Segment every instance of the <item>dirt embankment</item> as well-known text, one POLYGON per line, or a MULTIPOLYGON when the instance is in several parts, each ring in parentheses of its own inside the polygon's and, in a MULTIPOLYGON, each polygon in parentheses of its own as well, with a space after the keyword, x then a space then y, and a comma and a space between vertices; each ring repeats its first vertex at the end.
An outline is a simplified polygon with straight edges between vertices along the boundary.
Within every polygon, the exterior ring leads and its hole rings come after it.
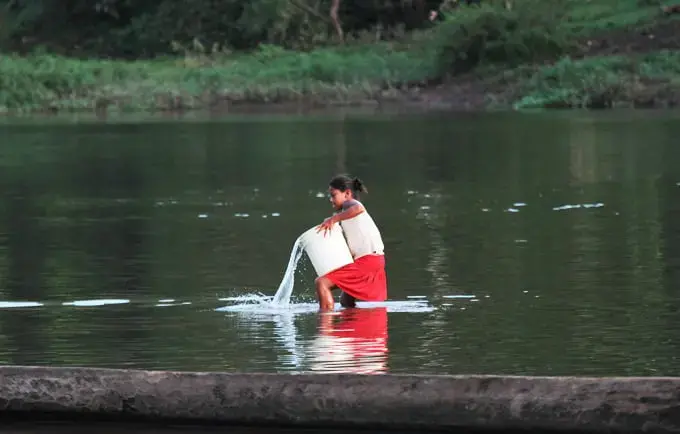
POLYGON ((617 30, 595 38, 591 38, 581 41, 581 51, 574 54, 574 57, 581 56, 625 55, 642 54, 664 50, 675 50, 680 49, 680 20, 669 21, 662 20, 644 28, 635 30, 617 30))
MULTIPOLYGON (((502 79, 479 76, 473 73, 452 77, 443 82, 422 90, 412 100, 431 108, 442 108, 458 110, 481 110, 496 102, 499 107, 508 106, 517 95, 516 83, 502 79)), ((580 59, 589 57, 619 55, 637 55, 667 50, 680 50, 680 20, 662 19, 640 29, 618 30, 604 33, 598 36, 584 39, 579 42, 577 49, 570 54, 573 59, 580 59)), ((663 96, 673 105, 680 105, 680 87, 675 93, 663 96)))

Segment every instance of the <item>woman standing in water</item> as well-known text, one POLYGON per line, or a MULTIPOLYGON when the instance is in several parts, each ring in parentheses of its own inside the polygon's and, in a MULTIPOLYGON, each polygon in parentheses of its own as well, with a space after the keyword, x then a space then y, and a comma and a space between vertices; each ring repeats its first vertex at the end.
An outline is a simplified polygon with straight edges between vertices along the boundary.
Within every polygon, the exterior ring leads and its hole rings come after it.
POLYGON ((328 232, 336 222, 341 225, 354 262, 326 274, 315 281, 320 310, 329 311, 334 309, 332 290, 337 287, 342 290, 340 301, 343 308, 355 307, 356 300, 367 301, 384 301, 387 297, 387 282, 385 270, 384 246, 379 229, 359 199, 359 195, 367 190, 358 178, 353 179, 345 175, 338 175, 331 180, 328 189, 331 203, 336 212, 317 227, 317 231, 328 232))

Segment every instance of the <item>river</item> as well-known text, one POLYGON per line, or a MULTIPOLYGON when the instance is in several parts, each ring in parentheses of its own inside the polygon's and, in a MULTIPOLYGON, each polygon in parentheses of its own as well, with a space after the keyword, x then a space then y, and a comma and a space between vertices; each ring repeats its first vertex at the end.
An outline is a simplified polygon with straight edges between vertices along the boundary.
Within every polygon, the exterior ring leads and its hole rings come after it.
MULTIPOLYGON (((4 197, 0 209, 0 364, 262 372, 296 371, 390 373, 573 375, 680 375, 680 147, 678 114, 557 112, 546 114, 325 114, 102 121, 65 119, 3 119, 0 125, 0 183, 4 197), (328 180, 338 171, 360 175, 370 191, 363 201, 380 227, 386 244, 390 305, 337 315, 332 326, 320 327, 321 318, 312 308, 271 315, 220 311, 235 297, 276 292, 294 241, 306 229, 321 222, 332 211, 324 194, 328 180)), ((296 303, 314 303, 313 268, 302 262, 292 299, 296 303)))

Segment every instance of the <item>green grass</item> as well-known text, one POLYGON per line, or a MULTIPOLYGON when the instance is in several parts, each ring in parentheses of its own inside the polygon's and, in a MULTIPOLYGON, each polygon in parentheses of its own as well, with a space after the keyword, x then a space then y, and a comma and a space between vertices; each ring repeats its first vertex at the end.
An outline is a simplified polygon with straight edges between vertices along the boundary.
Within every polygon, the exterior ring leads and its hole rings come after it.
POLYGON ((123 110, 192 108, 202 107, 222 100, 264 102, 316 98, 344 101, 373 97, 384 89, 397 86, 402 83, 423 78, 432 67, 426 51, 419 58, 412 53, 390 49, 387 44, 339 49, 322 49, 307 53, 288 52, 274 47, 265 47, 251 55, 220 56, 214 57, 190 56, 181 58, 131 62, 96 60, 77 60, 45 54, 38 54, 25 57, 3 56, 0 62, 0 110, 91 109, 102 105, 123 110))
POLYGON ((615 56, 597 57, 575 61, 566 57, 553 65, 540 68, 522 85, 524 96, 515 103, 515 108, 543 108, 548 107, 571 108, 599 108, 645 106, 659 106, 680 102, 680 51, 663 51, 656 53, 632 57, 615 56))
POLYGON ((661 3, 656 1, 645 2, 638 0, 608 0, 602 1, 570 0, 574 2, 569 9, 566 21, 561 25, 573 33, 586 35, 601 31, 629 27, 633 27, 647 23, 659 17, 661 3))
POLYGON ((515 8, 509 12, 497 7, 464 8, 451 12, 445 22, 430 30, 414 32, 396 41, 320 48, 310 52, 292 52, 266 45, 253 53, 203 55, 199 53, 190 53, 178 58, 141 61, 76 60, 38 52, 24 57, 0 54, 0 111, 91 110, 102 108, 117 110, 164 110, 201 108, 224 101, 269 102, 312 100, 327 102, 355 102, 398 93, 393 91, 405 84, 471 71, 486 74, 503 69, 513 70, 505 75, 516 74, 513 84, 522 97, 514 104, 517 108, 556 106, 582 107, 630 101, 661 86, 676 86, 680 81, 678 53, 656 53, 641 59, 613 57, 573 61, 568 57, 577 39, 607 30, 650 25, 660 18, 659 3, 642 4, 639 0, 515 0, 515 8), (561 58, 556 64, 537 69, 528 65, 561 58))
MULTIPOLYGON (((652 51, 647 55, 597 56, 574 61, 569 55, 581 52, 578 46, 588 39, 596 39, 617 29, 620 36, 611 41, 631 39, 636 31, 646 28, 654 34, 654 26, 677 18, 662 16, 660 2, 636 0, 554 0, 548 3, 537 0, 517 0, 513 12, 491 7, 467 11, 440 27, 438 36, 437 63, 439 73, 450 73, 453 83, 460 72, 472 71, 487 84, 487 96, 494 106, 501 107, 508 104, 516 109, 556 107, 561 108, 585 108, 635 106, 654 107, 676 105, 680 102, 680 51, 652 51)), ((637 38, 643 49, 653 48, 653 39, 637 38)))

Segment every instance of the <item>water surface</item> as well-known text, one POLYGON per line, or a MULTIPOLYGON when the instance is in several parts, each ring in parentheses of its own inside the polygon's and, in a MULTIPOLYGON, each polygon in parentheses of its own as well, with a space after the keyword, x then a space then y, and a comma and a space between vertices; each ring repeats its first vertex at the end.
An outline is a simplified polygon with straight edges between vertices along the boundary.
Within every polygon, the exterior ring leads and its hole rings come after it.
POLYGON ((0 123, 0 188, 0 364, 11 364, 266 372, 467 373, 554 375, 680 375, 680 166, 678 115, 638 114, 463 115, 441 114, 291 116, 149 121, 89 122, 26 120, 0 123), (386 246, 390 303, 327 317, 316 314, 311 264, 301 263, 290 312, 230 311, 245 295, 274 295, 296 237, 330 214, 324 186, 334 173, 348 171, 362 176, 370 191, 364 202, 382 230, 386 246))

